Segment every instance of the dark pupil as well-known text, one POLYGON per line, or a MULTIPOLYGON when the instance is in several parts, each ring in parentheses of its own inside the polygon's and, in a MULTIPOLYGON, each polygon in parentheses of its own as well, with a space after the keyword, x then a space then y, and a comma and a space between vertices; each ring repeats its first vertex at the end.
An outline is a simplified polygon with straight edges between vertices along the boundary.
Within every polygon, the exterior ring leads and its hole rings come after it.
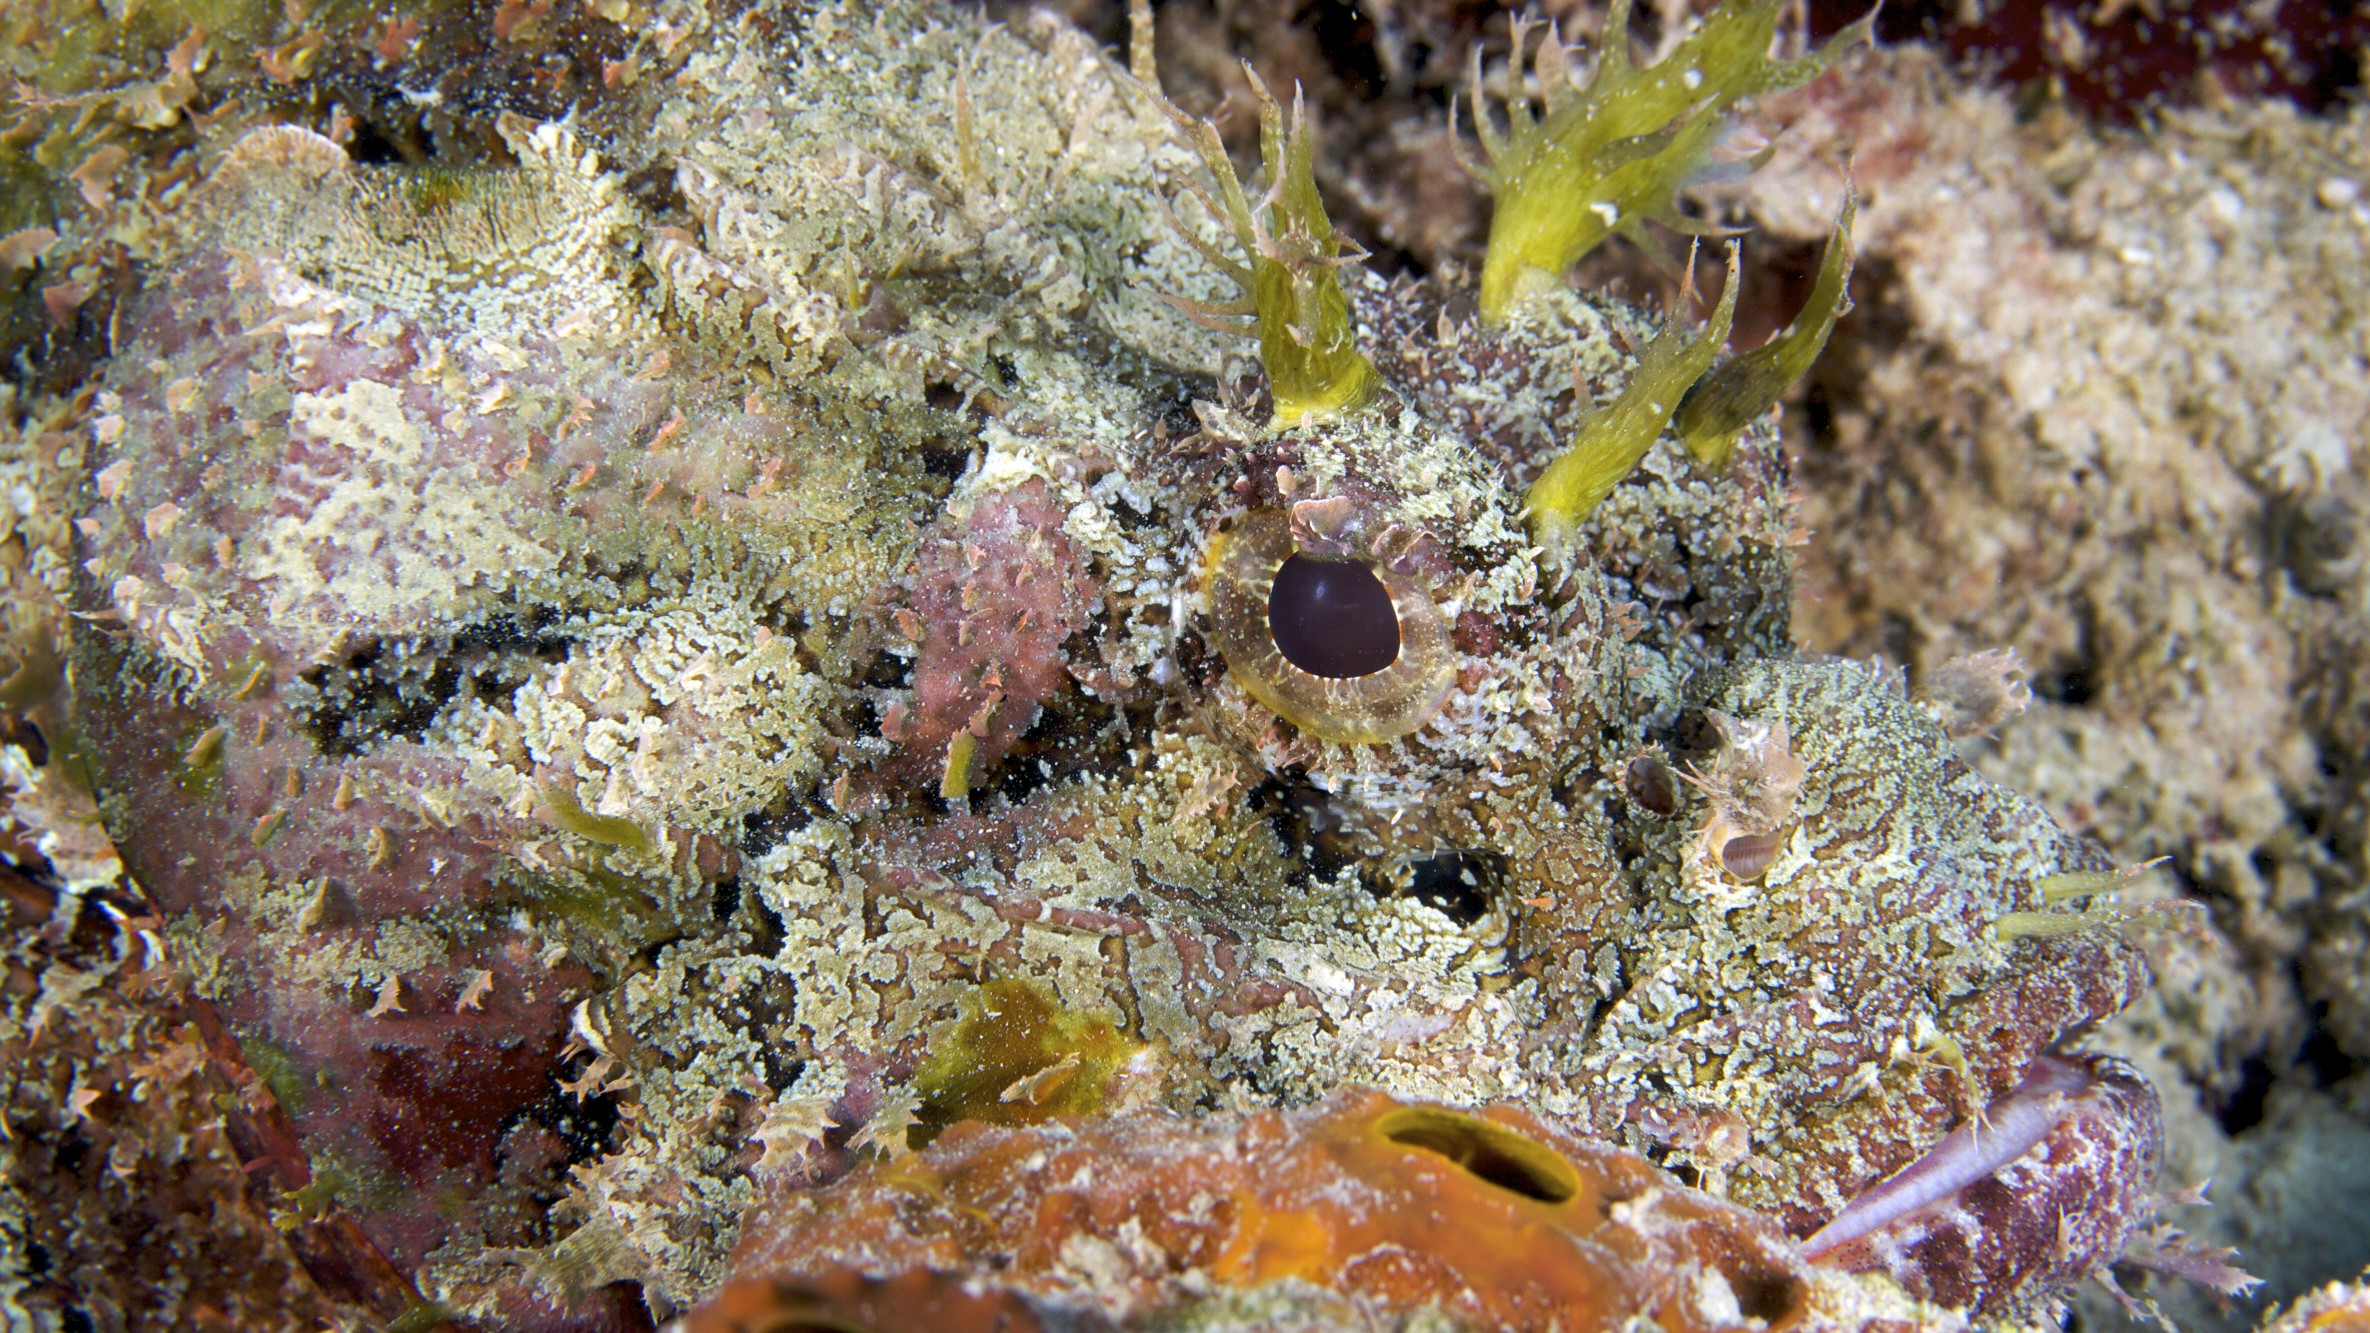
POLYGON ((1328 678, 1360 677, 1382 671, 1397 659, 1400 643, 1397 614, 1387 591, 1366 564, 1351 560, 1323 560, 1296 554, 1284 561, 1273 582, 1268 603, 1271 632, 1277 648, 1289 662, 1313 675, 1328 678))

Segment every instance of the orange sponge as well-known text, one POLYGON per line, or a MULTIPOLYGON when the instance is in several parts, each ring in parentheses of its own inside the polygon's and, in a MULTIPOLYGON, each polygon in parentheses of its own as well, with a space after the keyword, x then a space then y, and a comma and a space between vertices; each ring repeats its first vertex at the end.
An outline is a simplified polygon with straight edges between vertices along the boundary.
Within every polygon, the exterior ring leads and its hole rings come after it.
POLYGON ((692 1333, 795 1327, 902 1329, 1125 1327, 1190 1318, 1198 1326, 1385 1324, 1426 1309, 1481 1328, 1617 1329, 1642 1318, 1673 1332, 1799 1324, 1815 1280, 1788 1240, 1763 1218, 1686 1188, 1638 1155, 1571 1137, 1513 1109, 1467 1113, 1353 1090, 1309 1110, 1185 1119, 1158 1113, 1007 1129, 967 1121, 923 1153, 874 1165, 826 1189, 753 1210, 734 1269, 745 1276, 684 1325, 692 1333))

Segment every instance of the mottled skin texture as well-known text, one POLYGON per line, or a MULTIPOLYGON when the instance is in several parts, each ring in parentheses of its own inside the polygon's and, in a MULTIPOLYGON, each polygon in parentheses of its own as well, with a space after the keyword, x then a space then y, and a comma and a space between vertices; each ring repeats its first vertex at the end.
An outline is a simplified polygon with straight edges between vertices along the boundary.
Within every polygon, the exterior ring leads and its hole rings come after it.
POLYGON ((940 516, 923 538, 910 591, 899 588, 886 597, 893 634, 912 643, 911 685, 885 702, 880 733, 895 746, 892 761, 903 786, 938 778, 941 788, 959 790, 993 779, 1001 762, 1041 720, 1046 700, 1068 695, 1073 685, 1065 643, 1085 622, 1095 597, 1088 569, 1061 526, 1043 483, 1034 481, 976 496, 974 502, 940 516))
POLYGON ((408 1284, 347 1219, 272 1215, 281 1192, 305 1184, 305 1162, 273 1100, 255 1085, 210 1007, 192 995, 153 934, 154 919, 129 915, 111 898, 74 904, 11 871, 0 870, 0 908, 9 939, 0 963, 0 1054, 10 1075, 0 1118, 8 1228, 0 1244, 10 1276, 9 1306, 33 1327, 61 1327, 76 1309, 96 1328, 238 1328, 297 1322, 386 1321, 415 1301, 408 1284))
MULTIPOLYGON (((2140 954, 2109 928, 2008 945, 1991 922, 2042 907, 2041 876, 2097 866, 2096 853, 1958 761, 1939 717, 1878 670, 1789 657, 1786 471, 1766 431, 1714 478, 1666 441, 1562 551, 1534 548, 1516 511, 1524 483, 1626 374, 1647 318, 1609 301, 1552 293, 1485 329, 1456 284, 1351 283, 1386 395, 1357 417, 1273 435, 1256 374, 1154 294, 1210 295, 1214 279, 1158 209, 1192 165, 1156 104, 1079 35, 1048 19, 995 31, 919 6, 717 31, 687 63, 644 151, 671 173, 676 204, 634 204, 563 130, 510 124, 517 174, 447 180, 362 173, 302 134, 244 142, 218 172, 96 405, 78 682, 112 827, 202 981, 286 1104, 334 1197, 438 1301, 497 1322, 602 1322, 599 1288, 632 1281, 661 1316, 715 1290, 759 1191, 827 1180, 861 1152, 904 1152, 917 1072, 985 979, 1017 979, 1145 1048, 1115 1103, 1195 1115, 1231 1101, 1297 1106, 1358 1083, 1452 1105, 1511 1104, 1566 1130, 1644 1149, 1803 1235, 2145 985, 2140 954), (1202 553, 1223 524, 1284 510, 1305 549, 1376 561, 1418 583, 1454 626, 1455 687, 1427 725, 1386 745, 1322 743, 1254 700, 1211 647, 1202 553), (1624 795, 1623 774, 1654 752, 1706 779, 1646 808, 1624 795), (1740 880, 1706 829, 1784 840, 1740 880), (970 796, 941 797, 957 731, 974 737, 970 796)), ((2070 1271, 1947 1259, 1931 1288, 2006 1316, 2046 1309, 2070 1271)), ((2096 1122, 2125 1155, 2151 1153, 2137 1113, 2096 1122)), ((2120 1197, 2083 1220, 2107 1237, 2136 1220, 2120 1197)))
POLYGON ((1956 1194, 1948 1203, 1895 1224, 1867 1240, 1865 1266, 1882 1268, 1918 1296, 1994 1318, 2031 1313, 2034 1293, 2064 1288, 2121 1254, 2130 1230, 2121 1219, 2147 1213, 2163 1140, 2156 1094, 2134 1068, 2111 1058, 2099 1058, 2082 1070, 2088 1086, 2067 1096, 2062 1116, 2038 1147, 1956 1194))
MULTIPOLYGON (((2255 1302, 2286 1300, 2370 1265, 2370 1226, 2321 1222, 2331 1200, 2363 1196, 2362 1181, 2321 1165, 2366 1159, 2325 1145, 2311 1121, 2348 1133, 2363 1122, 2342 1091, 2370 1049, 2370 934, 2365 934, 2370 648, 2370 477, 2353 424, 2370 411, 2360 360, 2370 213, 2358 192, 2370 123, 2359 111, 2311 118, 2257 99, 2164 114, 2147 137, 2125 137, 1939 72, 1932 52, 1902 47, 1870 54, 1849 76, 1763 108, 1782 129, 1777 158, 1745 188, 1740 206, 1775 240, 1813 244, 1827 224, 1813 180, 1834 181, 1836 149, 1849 144, 1863 196, 1864 273, 1883 276, 1812 376, 1823 445, 1805 434, 1803 522, 1825 535, 1805 556, 1797 634, 1830 652, 1886 655, 1928 681, 1944 659, 2010 643, 2031 663, 2035 709, 1976 752, 1985 775, 2029 793, 2127 862, 2170 856, 2159 881, 2212 909, 2215 948, 2184 951, 2154 995, 2100 1031, 2101 1043, 2136 1057, 2167 1097, 2168 1187, 2213 1178, 2218 1208, 2180 1218, 2194 1240, 2239 1246, 2268 1285, 2255 1302), (2258 1058, 2275 1078, 2263 1124, 2217 1118, 2258 1058)), ((2187 1329, 2240 1329, 2264 1308, 2158 1280, 2126 1285, 2187 1329)), ((2103 1291, 2084 1313, 2115 1317, 2103 1291)))

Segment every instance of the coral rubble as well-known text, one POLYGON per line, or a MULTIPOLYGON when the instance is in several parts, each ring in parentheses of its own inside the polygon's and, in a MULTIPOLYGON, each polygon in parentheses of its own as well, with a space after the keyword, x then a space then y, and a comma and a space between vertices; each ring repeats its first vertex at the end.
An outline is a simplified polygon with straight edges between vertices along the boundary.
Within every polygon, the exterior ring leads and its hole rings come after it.
POLYGON ((2265 1323, 2269 1333, 2353 1333, 2370 1325, 2370 1293, 2360 1281, 2330 1283, 2304 1297, 2265 1323))

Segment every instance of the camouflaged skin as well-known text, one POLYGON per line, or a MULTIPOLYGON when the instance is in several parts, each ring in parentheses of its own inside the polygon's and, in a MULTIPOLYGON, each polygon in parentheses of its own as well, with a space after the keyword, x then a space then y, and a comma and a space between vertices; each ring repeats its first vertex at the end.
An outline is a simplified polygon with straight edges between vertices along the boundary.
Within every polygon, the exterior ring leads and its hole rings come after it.
MULTIPOLYGON (((1504 1104, 1642 1150, 1803 1235, 2145 985, 2140 953, 2109 927, 2004 943, 1996 919, 2046 909, 2040 879, 2101 866, 2096 853, 1959 762, 1939 715, 1875 668, 1793 660, 1784 630, 1793 532, 1783 460, 1765 427, 1713 478, 1666 440, 1562 551, 1528 541, 1519 496, 1584 413, 1624 383, 1648 317, 1575 292, 1483 327, 1456 279, 1350 282, 1388 397, 1367 415, 1273 435, 1245 352, 1157 299, 1219 287, 1178 229, 1212 227, 1176 186, 1196 166, 1151 98, 1080 34, 1047 17, 995 28, 917 3, 716 30, 682 67, 651 131, 682 213, 656 217, 563 127, 506 124, 518 167, 450 178, 355 166, 304 130, 256 130, 218 164, 94 399, 76 679, 109 824, 197 977, 293 1120, 329 1196, 446 1308, 521 1325, 604 1318, 588 1293, 631 1280, 661 1316, 715 1290, 759 1186, 826 1181, 863 1153, 907 1150, 920 1070, 986 980, 1015 980, 1142 1049, 1112 1106, 1300 1105, 1354 1084, 1456 1105, 1504 1104), (1253 700, 1211 649, 1203 553, 1220 527, 1261 508, 1411 572, 1452 622, 1457 683, 1428 725, 1387 745, 1320 743, 1253 700), (1624 779, 1644 759, 1673 773, 1666 800, 1639 802, 1624 779)), ((2059 1278, 1967 1270, 1958 1291, 2001 1312, 2046 1308, 2059 1278)))

